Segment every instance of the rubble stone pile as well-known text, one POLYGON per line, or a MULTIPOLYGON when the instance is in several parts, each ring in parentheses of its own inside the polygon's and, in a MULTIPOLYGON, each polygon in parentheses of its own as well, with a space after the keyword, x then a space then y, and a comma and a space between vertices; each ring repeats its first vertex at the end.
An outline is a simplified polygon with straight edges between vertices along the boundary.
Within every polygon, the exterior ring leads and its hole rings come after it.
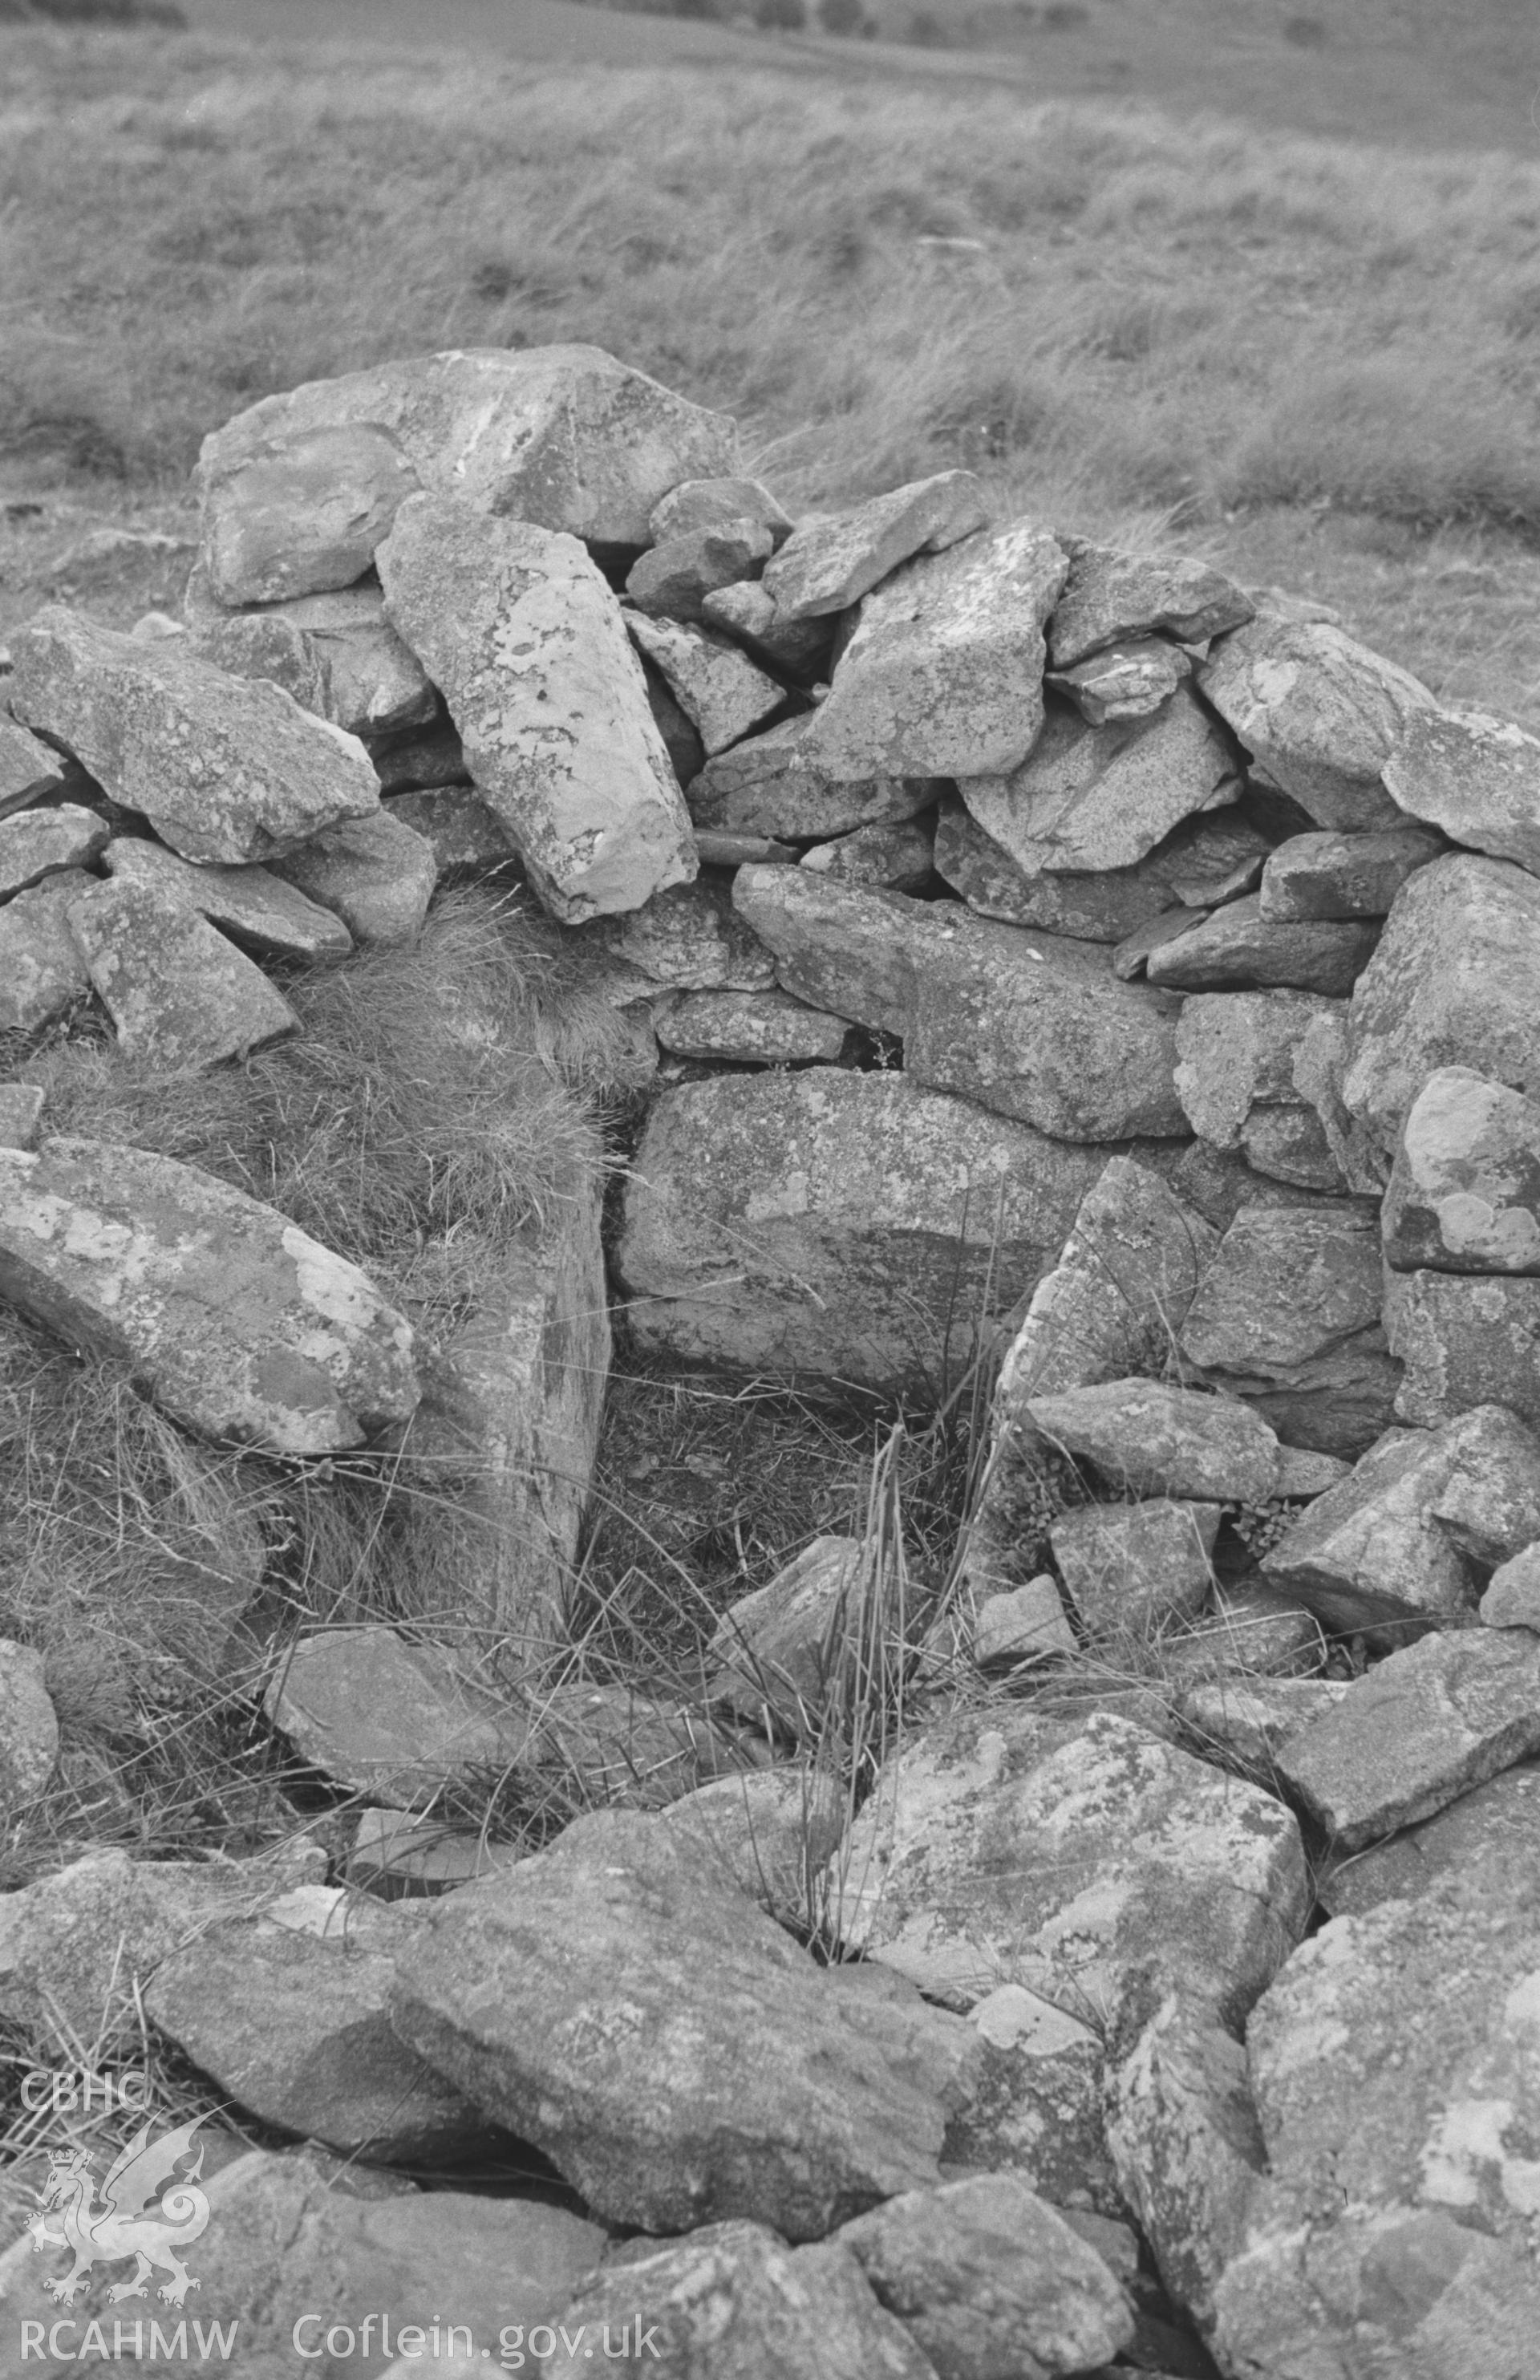
MULTIPOLYGON (((346 1888, 276 1861, 232 1879, 99 1854, 0 1902, 0 2008, 90 2002, 106 1959, 127 1962, 153 2022, 261 2120, 375 2168, 456 2165, 509 2137, 542 2150, 588 2211, 423 2193, 326 2204, 344 2229, 392 2210, 394 2305, 443 2293, 441 2228, 465 2204, 476 2300, 509 2322, 657 2321, 680 2374, 976 2379, 1131 2369, 1243 2380, 1520 2380, 1540 2360, 1540 740, 1436 698, 1318 609, 1171 553, 1130 553, 994 513, 965 470, 796 520, 743 468, 734 427, 591 348, 417 358, 264 399, 204 443, 201 545, 182 623, 120 635, 53 607, 18 635, 0 730, 0 1023, 21 1053, 0 1094, 0 1295, 68 1341, 117 1356, 183 1431, 298 1460, 472 1438, 508 1550, 483 1594, 502 1624, 559 1631, 609 1354, 598 1199, 546 1223, 455 1345, 430 1348, 366 1275, 271 1209, 171 1158, 53 1134, 24 1041, 99 1002, 123 1050, 174 1072, 227 1065, 299 1025, 271 969, 413 941, 443 884, 526 885, 599 1000, 628 1018, 652 1087, 610 1269, 635 1343, 675 1359, 937 1402, 972 1361, 998 1364, 987 1468, 949 1603, 916 1650, 919 1709, 858 1807, 806 1762, 806 1707, 855 1621, 863 1548, 825 1537, 718 1627, 700 1706, 570 1686, 516 1715, 450 1650, 382 1628, 307 1637, 268 1688, 271 1723, 368 1804, 346 1888), (526 1858, 426 1826, 446 1782, 579 1756, 610 1802, 526 1858), (812 1883, 844 1963, 820 1964, 795 1933, 812 1883)), ((309 2167, 257 2151, 217 2177, 222 2289, 276 2337, 306 2287, 263 2244, 324 2195, 309 2167)), ((0 1781, 18 1802, 48 1774, 47 1699, 19 1646, 0 1683, 0 1781)), ((45 2305, 26 2244, 0 2264, 0 2294, 45 2305)), ((326 2255, 372 2272, 379 2229, 326 2255)))

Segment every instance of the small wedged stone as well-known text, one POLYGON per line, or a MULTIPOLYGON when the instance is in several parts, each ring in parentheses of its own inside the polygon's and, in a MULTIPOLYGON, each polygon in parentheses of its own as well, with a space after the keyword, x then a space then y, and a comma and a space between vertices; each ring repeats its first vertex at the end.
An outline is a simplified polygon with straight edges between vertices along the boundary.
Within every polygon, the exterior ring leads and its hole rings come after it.
POLYGON ((740 741, 786 701, 785 688, 754 666, 737 648, 715 634, 670 619, 655 619, 636 612, 626 614, 626 625, 633 641, 661 674, 683 710, 698 731, 705 754, 711 757, 740 741))
POLYGON ((637 611, 685 625, 705 622, 704 601, 716 591, 751 577, 773 552, 774 540, 769 528, 755 519, 741 519, 673 536, 641 553, 625 578, 626 600, 637 611))
POLYGON ((664 886, 687 880, 696 867, 688 820, 617 601, 579 542, 527 523, 482 516, 461 499, 422 495, 405 504, 378 558, 388 615, 443 692, 477 788, 508 827, 543 903, 565 923, 637 906, 664 886))
POLYGON ((1091 872, 1135 866, 1189 816, 1237 799, 1241 787, 1231 751, 1207 713, 1187 689, 1179 687, 1161 710, 1147 719, 1092 728, 1066 705, 1054 703, 1028 756, 1011 774, 957 773, 961 796, 980 825, 1026 871, 1091 872))
POLYGON ((1429 1075, 1407 1113, 1383 1202, 1382 1225, 1387 1262, 1398 1271, 1425 1268, 1461 1273, 1540 1274, 1540 1106, 1501 1084, 1487 1081, 1468 1066, 1439 1068, 1429 1075))
POLYGON ((279 435, 248 445, 224 467, 207 468, 200 473, 201 562, 213 598, 227 605, 269 602, 350 586, 367 570, 402 501, 419 487, 418 476, 396 439, 378 421, 358 421, 279 435))
POLYGON ((600 546, 645 547, 654 506, 685 480, 729 475, 737 464, 734 422, 692 404, 593 346, 567 344, 527 348, 451 351, 394 360, 266 397, 204 439, 197 471, 203 484, 218 480, 267 442, 361 424, 376 425, 397 442, 427 490, 461 498, 479 512, 574 534, 600 546))
POLYGON ((652 543, 661 543, 671 538, 743 519, 756 520, 770 531, 779 547, 790 534, 794 524, 775 498, 759 481, 742 477, 684 480, 659 500, 649 518, 649 532, 652 543))
POLYGON ((764 835, 700 827, 695 828, 694 840, 700 867, 734 869, 746 865, 795 866, 800 856, 794 846, 764 835))
POLYGON ((1313 1609, 1331 1629, 1364 1631, 1372 1642, 1394 1646, 1427 1628, 1460 1622, 1474 1611, 1483 1573, 1540 1535, 1540 1441, 1510 1409, 1487 1403, 1426 1431, 1390 1430, 1361 1458, 1351 1476, 1318 1498, 1261 1563, 1269 1583, 1313 1609))
POLYGON ((912 817, 933 804, 942 789, 935 779, 884 777, 839 781, 818 764, 808 740, 817 713, 806 712, 785 721, 709 761, 688 787, 689 812, 697 828, 819 842, 867 825, 912 817))
POLYGON ((1411 717, 1384 770, 1385 785, 1401 810, 1442 830, 1453 842, 1520 865, 1540 875, 1540 740, 1514 723, 1474 710, 1432 710, 1411 717))
POLYGON ((374 578, 255 610, 226 612, 209 600, 199 603, 189 589, 188 621, 192 649, 201 657, 236 676, 270 680, 286 690, 302 707, 358 736, 391 734, 434 720, 438 698, 421 665, 385 617, 382 592, 374 578))
POLYGON ((1236 1672, 1198 1682, 1182 1693, 1177 1710, 1185 1729, 1204 1752, 1220 1750, 1264 1772, 1275 1767, 1284 1747, 1336 1707, 1349 1689, 1346 1682, 1311 1678, 1246 1675, 1236 1672))
MULTIPOLYGON (((984 2044, 983 2064, 966 2100, 949 2122, 941 2169, 1020 2175, 1037 2193, 1061 2209, 1073 2228, 1095 2227, 1094 2245, 1110 2255, 1101 2228, 1126 2211, 1102 2132, 1103 2057, 1098 2033, 1058 2006, 1019 1985, 1007 1984, 986 1995, 966 2019, 984 2044)), ((913 1991, 892 1970, 870 1961, 844 1972, 887 1977, 895 1988, 913 1991)))
POLYGON ((1445 855, 1448 845, 1439 835, 1410 826, 1361 834, 1319 832, 1294 836, 1276 847, 1262 870, 1259 913, 1265 921, 1309 920, 1323 921, 1380 917, 1388 915, 1401 886, 1418 868, 1445 855))
POLYGON ((15 1305, 65 1337, 129 1364, 156 1402, 200 1435, 240 1439, 282 1454, 328 1454, 359 1445, 384 1425, 407 1421, 419 1400, 411 1328, 356 1266, 325 1248, 277 1212, 197 1169, 150 1152, 80 1138, 53 1137, 36 1153, 0 1151, 0 1289, 15 1305))
POLYGON ((1269 1425, 1248 1406, 1225 1396, 1210 1396, 1148 1379, 1129 1378, 1036 1394, 1025 1401, 1025 1415, 1043 1439, 1093 1465, 1110 1483, 1132 1496, 1191 1498, 1202 1501, 1262 1502, 1273 1494, 1279 1473, 1279 1440, 1269 1425))
POLYGON ((653 1002, 651 1014, 660 1046, 677 1055, 696 1060, 750 1064, 831 1063, 841 1056, 849 1030, 846 1021, 810 1007, 781 991, 700 990, 682 992, 653 1002))
POLYGON ((775 959, 737 908, 731 883, 721 874, 702 874, 687 884, 672 885, 629 914, 594 922, 587 937, 658 984, 681 991, 769 992, 776 987, 775 959))
POLYGON ((859 1641, 864 1582, 861 1541, 851 1536, 819 1536, 766 1585, 740 1597, 723 1613, 704 1650, 709 1700, 726 1704, 738 1718, 755 1726, 773 1718, 798 1733, 807 1731, 822 1713, 829 1683, 859 1641))
POLYGON ((68 748, 114 801, 146 817, 163 840, 187 859, 222 863, 267 862, 334 824, 379 815, 379 783, 362 746, 269 683, 230 676, 188 650, 185 638, 146 645, 55 605, 35 614, 18 637, 10 698, 17 713, 68 748))
POLYGON ((1007 773, 1021 766, 1042 723, 1043 626, 1069 568, 1064 552, 1046 531, 1024 522, 996 530, 981 530, 941 552, 905 563, 862 603, 858 624, 838 662, 830 694, 814 716, 807 738, 808 756, 837 778, 862 780, 879 775, 967 777, 1007 773))
POLYGON ((825 678, 837 622, 831 616, 786 623, 780 619, 773 601, 758 579, 747 578, 705 592, 699 604, 703 623, 724 632, 767 666, 802 682, 825 678))
POLYGON ((1361 833, 1396 826, 1403 816, 1382 783, 1382 770, 1416 713, 1434 709, 1434 698, 1418 680, 1328 624, 1291 622, 1266 613, 1219 639, 1196 674, 1202 692, 1251 755, 1256 771, 1326 829, 1361 833))
POLYGON ((91 990, 90 972, 68 923, 68 911, 77 900, 97 889, 97 880, 81 870, 59 871, 0 905, 0 1029, 30 1033, 60 1017, 91 990))
POLYGON ((271 860, 272 870, 317 906, 333 912, 360 944, 391 947, 412 941, 423 924, 437 881, 437 864, 430 845, 394 813, 382 807, 376 815, 327 829, 295 849, 271 860))
POLYGON ((307 898, 301 892, 267 868, 191 865, 148 840, 116 836, 105 846, 104 863, 113 880, 143 891, 161 902, 195 911, 238 945, 273 956, 315 961, 343 958, 353 949, 353 939, 342 919, 307 898))
MULTIPOLYGON (((975 1664, 982 1670, 1000 1661, 1019 1662, 1073 1654, 1079 1647, 1065 1613, 1057 1583, 1049 1572, 1043 1572, 1012 1591, 980 1596, 976 1602, 970 1649, 975 1664)), ((976 1571, 976 1560, 969 1566, 976 1571)))
POLYGON ((1151 982, 1185 990, 1279 987, 1304 990, 1328 998, 1348 995, 1372 958, 1379 932, 1374 922, 1271 922, 1261 917, 1260 895, 1252 894, 1225 905, 1185 934, 1163 943, 1150 957, 1146 972, 1151 982))
POLYGON ((775 602, 778 621, 789 622, 842 612, 855 604, 900 565, 918 552, 939 552, 988 526, 990 516, 985 490, 976 475, 966 470, 949 470, 902 487, 844 511, 808 518, 798 526, 766 567, 761 583, 775 602))
POLYGON ((1157 638, 1119 643, 1062 671, 1049 670, 1044 683, 1072 702, 1091 727, 1151 717, 1192 674, 1192 662, 1180 647, 1157 638))
POLYGON ((815 874, 868 889, 916 892, 929 882, 934 866, 934 826, 928 815, 904 820, 878 822, 858 829, 836 841, 814 845, 802 855, 800 865, 815 874))
POLYGON ((62 803, 53 808, 27 809, 0 820, 0 904, 59 870, 87 868, 103 850, 111 832, 106 821, 94 811, 73 803, 62 803))
POLYGON ((1389 1900, 1419 1900, 1424 1894, 1439 1894, 1448 1887, 1502 1900, 1510 1876, 1534 1874, 1540 1845, 1540 1763, 1526 1762, 1506 1768, 1484 1783, 1466 1790, 1435 1815, 1365 1848, 1325 1862, 1317 1876, 1317 1896, 1332 1916, 1362 1915, 1389 1900))
POLYGON ((1049 649, 1054 670, 1067 669, 1085 657, 1128 638, 1156 632, 1195 645, 1251 621, 1256 608, 1243 591, 1207 565, 1190 557, 1124 551, 1073 538, 1068 541, 1071 570, 1049 623, 1049 649))
POLYGON ((460 738, 452 722, 445 717, 420 730, 366 740, 383 795, 451 785, 467 786, 472 783, 460 738))
POLYGON ((1234 1673, 1283 1678, 1315 1673, 1326 1659, 1327 1645, 1318 1618, 1304 1605, 1252 1578, 1230 1588, 1217 1586, 1210 1608, 1188 1633, 1174 1639, 1163 1649, 1171 1670, 1181 1676, 1200 1677, 1234 1673))
POLYGON ((1117 1505, 1085 1505, 1061 1515, 1049 1531, 1049 1540, 1067 1590, 1091 1638, 1155 1634, 1172 1621, 1195 1618, 1207 1603, 1212 1583, 1212 1558, 1221 1507, 1163 1497, 1154 1500, 1117 1505))
POLYGON ((254 964, 193 909, 152 886, 115 879, 82 893, 68 908, 68 921, 99 996, 113 1020, 120 1048, 174 1072, 209 1067, 299 1030, 300 1019, 285 999, 254 964))
POLYGON ((1510 1408, 1534 1428, 1540 1429, 1540 1279, 1531 1276, 1450 1273, 1423 1269, 1408 1273, 1386 1271, 1384 1315, 1389 1351, 1404 1368, 1395 1409, 1400 1420, 1418 1428, 1434 1428, 1476 1408, 1496 1404, 1510 1408))

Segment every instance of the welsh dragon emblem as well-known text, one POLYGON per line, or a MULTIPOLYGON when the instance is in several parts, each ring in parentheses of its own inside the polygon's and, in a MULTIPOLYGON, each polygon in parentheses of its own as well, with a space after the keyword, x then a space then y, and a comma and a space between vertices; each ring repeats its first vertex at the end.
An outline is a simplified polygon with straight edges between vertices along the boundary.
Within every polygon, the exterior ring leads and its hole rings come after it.
POLYGON ((115 2158, 100 2187, 83 2149, 55 2152, 40 2194, 40 2210, 26 2225, 36 2252, 63 2247, 72 2250, 75 2262, 64 2277, 44 2284, 57 2303, 70 2303, 89 2284, 92 2265, 136 2259, 134 2274, 107 2290, 108 2302, 148 2297, 147 2285, 157 2269, 170 2276, 156 2294, 168 2304, 180 2307, 189 2290, 199 2287, 175 2252, 200 2237, 210 2219, 209 2201, 198 2184, 204 2158, 201 2143, 188 2172, 174 2180, 176 2168, 191 2152, 191 2139, 200 2117, 155 2139, 147 2121, 115 2158), (50 2210, 58 2210, 59 2229, 49 2228, 50 2210))

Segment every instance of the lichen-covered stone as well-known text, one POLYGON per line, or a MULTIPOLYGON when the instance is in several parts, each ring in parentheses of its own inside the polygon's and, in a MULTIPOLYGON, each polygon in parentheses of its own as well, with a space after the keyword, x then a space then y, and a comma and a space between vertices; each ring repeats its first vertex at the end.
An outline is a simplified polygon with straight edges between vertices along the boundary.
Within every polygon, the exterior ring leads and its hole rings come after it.
POLYGON ((1172 914, 1181 931, 1192 921, 1182 910, 1233 898, 1255 881, 1269 847, 1258 831, 1228 808, 1184 820, 1148 855, 1130 868, 1076 871, 1041 868, 1028 873, 981 827, 959 797, 940 804, 936 838, 936 868, 978 914, 1085 941, 1122 943, 1129 935, 1172 914))
POLYGON ((803 1762, 777 1763, 770 1768, 718 1778, 669 1803, 658 1815, 665 1831, 694 1846, 704 1872, 715 1874, 758 1901, 781 1921, 794 1925, 808 1922, 815 1880, 843 1836, 847 1815, 843 1791, 831 1772, 803 1762))
POLYGON ((446 1789, 483 1774, 502 1774, 527 1745, 529 1720, 467 1677, 443 1646, 409 1641, 382 1622, 359 1628, 322 1630, 302 1637, 288 1650, 265 1694, 266 1714, 309 1766, 377 1803, 406 1809, 441 1801, 446 1789))
POLYGON ((1310 1678, 1245 1675, 1237 1672, 1203 1680, 1182 1692, 1178 1707, 1184 1726, 1201 1751, 1226 1753, 1264 1772, 1273 1770, 1285 1745, 1335 1707, 1348 1689, 1347 1682, 1310 1678))
POLYGON ((4 902, 59 869, 86 868, 97 857, 108 840, 110 829, 101 815, 76 803, 62 803, 53 807, 22 810, 0 820, 0 902, 4 902))
POLYGON ((799 1064, 814 1062, 831 1063, 840 1057, 849 1032, 846 1020, 812 1008, 779 990, 687 990, 652 1003, 653 1025, 661 1046, 680 1057, 746 1064, 799 1064))
POLYGON ((1091 1637, 1154 1635, 1173 1620, 1194 1618, 1207 1602, 1212 1583, 1212 1557, 1221 1507, 1165 1497, 1139 1503, 1084 1506, 1062 1514, 1049 1534, 1067 1589, 1091 1637))
POLYGON ((1067 541, 1072 567, 1049 625, 1049 646, 1054 670, 1061 670, 1125 638, 1158 632, 1194 645, 1247 623, 1255 616, 1255 605, 1243 591, 1207 565, 1189 556, 1123 551, 1076 539, 1067 541))
POLYGON ((591 925, 587 938, 662 987, 689 991, 769 992, 775 988, 775 959, 736 906, 732 886, 724 875, 713 871, 659 892, 637 911, 591 925))
POLYGON ((740 1597, 722 1614, 704 1651, 708 1694, 712 1703, 723 1703, 753 1725, 772 1718, 797 1731, 811 1731, 822 1714, 829 1682, 859 1646, 866 1582, 860 1540, 842 1536, 819 1536, 764 1586, 740 1597))
POLYGON ((63 1015, 91 990, 89 972, 68 922, 68 910, 80 896, 96 890, 96 880, 80 869, 59 870, 0 906, 0 1029, 30 1033, 63 1015))
POLYGON ((835 841, 817 844, 803 854, 800 864, 811 872, 840 881, 874 890, 916 892, 929 883, 934 865, 934 824, 928 815, 902 820, 883 821, 861 827, 835 841))
POLYGON ((1067 698, 1091 727, 1152 717, 1192 674, 1192 660, 1177 646, 1158 638, 1117 644, 1062 671, 1049 671, 1045 683, 1056 692, 1067 698))
POLYGON ((1402 884, 1417 868, 1444 855, 1448 845, 1438 834, 1409 826, 1370 833, 1310 833, 1292 837, 1274 849, 1262 870, 1259 910, 1264 921, 1338 920, 1387 916, 1402 884))
POLYGON ((193 909, 153 888, 119 880, 94 886, 69 905, 68 922, 124 1050, 176 1072, 212 1065, 300 1029, 298 1016, 266 975, 193 909))
POLYGON ((779 619, 787 622, 841 612, 855 604, 914 553, 940 552, 987 526, 990 513, 983 485, 972 472, 952 469, 901 487, 843 512, 811 516, 797 527, 765 570, 762 583, 775 603, 779 619))
POLYGON ((1321 827, 1356 833, 1396 826, 1402 815, 1382 783, 1382 770, 1416 712, 1433 709, 1434 698, 1418 680, 1328 624, 1290 621, 1266 613, 1220 639, 1196 674, 1204 694, 1253 757, 1255 772, 1296 801, 1321 827))
POLYGON ((265 868, 193 867, 148 839, 116 836, 106 847, 104 860, 111 878, 205 917, 236 943, 263 953, 308 961, 335 960, 353 949, 353 939, 343 920, 265 868))
POLYGON ((1443 830, 1454 842, 1540 872, 1540 740, 1515 724, 1479 711, 1428 710, 1413 716, 1385 767, 1384 783, 1401 810, 1443 830))
POLYGON ((1455 1274, 1424 1269, 1411 1273, 1386 1272, 1384 1312, 1389 1351, 1404 1368, 1396 1401, 1397 1417, 1414 1427, 1430 1428, 1493 1402, 1510 1408, 1532 1427, 1540 1429, 1540 1279, 1490 1274, 1455 1274))
POLYGON ((705 754, 713 755, 740 741, 785 702, 785 688, 753 665, 740 650, 722 637, 673 619, 654 618, 636 612, 626 614, 626 625, 634 642, 661 674, 685 714, 698 731, 705 754))
POLYGON ((1273 1493, 1279 1470, 1277 1435, 1260 1415, 1229 1396, 1210 1396, 1146 1378, 1129 1378, 1036 1393, 1025 1402, 1025 1415, 1043 1439, 1092 1464, 1110 1484, 1135 1497, 1191 1498, 1206 1501, 1263 1502, 1273 1493))
POLYGON ((1498 1628, 1520 1626, 1540 1631, 1540 1545, 1530 1545, 1510 1558, 1497 1568, 1481 1599, 1479 1609, 1483 1624, 1498 1628))
POLYGON ((1540 1105, 1466 1067, 1446 1067, 1430 1075, 1407 1113, 1381 1210, 1386 1258, 1399 1271, 1425 1267, 1459 1273, 1540 1274, 1540 1105))
POLYGON ((649 528, 652 542, 661 543, 672 538, 744 519, 753 519, 770 530, 778 545, 783 543, 794 525, 774 496, 759 481, 741 477, 719 477, 684 480, 660 499, 649 516, 649 528))
POLYGON ((7 710, 0 710, 0 804, 7 808, 49 792, 61 782, 64 766, 58 754, 13 719, 7 710))
POLYGON ((770 530, 756 519, 744 519, 673 536, 641 554, 629 572, 624 584, 628 602, 638 612, 679 623, 704 624, 706 599, 726 587, 749 579, 774 550, 770 530))
POLYGON ((44 1657, 40 1650, 0 1637, 0 1811, 6 1823, 42 1791, 54 1771, 59 1750, 59 1728, 55 1707, 44 1682, 44 1657))

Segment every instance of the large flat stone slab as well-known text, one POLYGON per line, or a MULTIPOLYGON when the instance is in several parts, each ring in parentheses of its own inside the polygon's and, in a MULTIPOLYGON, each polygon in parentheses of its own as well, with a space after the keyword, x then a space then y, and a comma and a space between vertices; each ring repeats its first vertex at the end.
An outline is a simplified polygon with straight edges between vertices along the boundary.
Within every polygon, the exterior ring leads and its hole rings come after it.
POLYGON ((263 1696, 266 1714, 309 1765, 353 1791, 398 1809, 432 1804, 450 1788, 480 1775, 498 1777, 527 1749, 531 1732, 527 1719, 474 1682, 444 1648, 430 1643, 413 1643, 381 1622, 357 1628, 322 1630, 298 1639, 284 1657, 263 1696))
POLYGON ((283 1216, 198 1169, 144 1151, 87 1139, 56 1137, 33 1154, 0 1149, 0 1291, 64 1338, 127 1363, 161 1406, 202 1436, 236 1439, 280 1454, 326 1454, 360 1445, 383 1426, 407 1421, 419 1400, 411 1329, 358 1267, 322 1246, 283 1216))
POLYGON ((1415 713, 1434 708, 1434 698, 1417 679, 1328 623, 1291 621, 1267 613, 1222 638, 1196 672, 1202 691, 1251 755, 1257 772, 1293 799, 1323 828, 1356 832, 1396 826, 1402 815, 1381 782, 1384 767, 1415 713))
POLYGON ((388 615, 444 694, 477 787, 507 826, 543 901, 564 923, 638 906, 652 893, 696 872, 687 817, 616 599, 577 540, 512 519, 486 517, 463 498, 423 494, 404 504, 378 559, 388 615))
POLYGON ((18 715, 66 746, 116 803, 147 818, 164 841, 188 860, 221 863, 261 862, 295 848, 325 827, 379 812, 379 781, 360 743, 304 710, 276 685, 230 676, 185 649, 186 638, 149 643, 118 634, 58 605, 37 613, 17 638, 9 698, 18 715))

